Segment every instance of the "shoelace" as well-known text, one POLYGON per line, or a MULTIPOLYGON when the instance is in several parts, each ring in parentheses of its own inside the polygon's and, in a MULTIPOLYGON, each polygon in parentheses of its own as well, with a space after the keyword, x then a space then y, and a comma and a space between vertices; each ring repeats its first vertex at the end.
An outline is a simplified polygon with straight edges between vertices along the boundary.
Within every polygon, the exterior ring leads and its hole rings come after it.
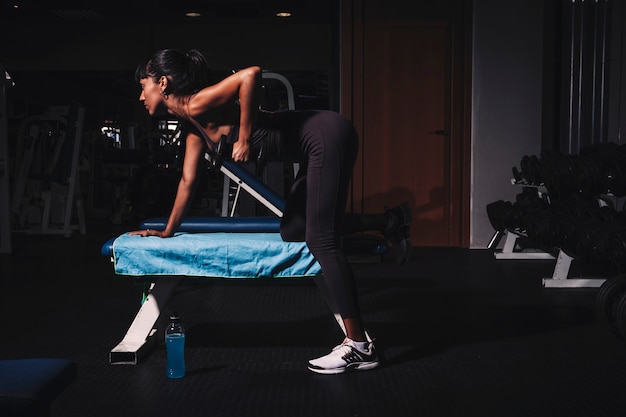
POLYGON ((332 350, 333 351, 340 349, 341 347, 348 346, 349 340, 350 339, 346 338, 342 341, 342 343, 334 347, 332 350))
MULTIPOLYGON (((365 352, 361 351, 355 346, 353 346, 349 344, 350 340, 351 339, 345 338, 343 342, 332 349, 332 351, 335 351, 345 347, 349 349, 353 349, 360 352, 365 354, 369 354, 370 349, 369 349, 365 352)), ((371 343, 373 342, 368 342, 368 347, 371 343)))

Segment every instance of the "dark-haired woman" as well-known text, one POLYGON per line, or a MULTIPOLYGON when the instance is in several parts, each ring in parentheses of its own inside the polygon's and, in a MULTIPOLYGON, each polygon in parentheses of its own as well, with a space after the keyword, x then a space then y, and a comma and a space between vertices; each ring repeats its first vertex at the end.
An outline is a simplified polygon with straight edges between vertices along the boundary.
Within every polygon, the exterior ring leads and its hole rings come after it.
MULTIPOLYGON (((367 370, 378 366, 379 359, 371 339, 363 328, 353 273, 344 253, 339 248, 339 237, 346 232, 344 223, 348 189, 358 148, 358 136, 352 125, 337 113, 329 111, 302 111, 268 112, 259 110, 259 103, 262 73, 260 67, 254 66, 242 69, 216 83, 212 83, 209 67, 203 55, 195 49, 186 53, 166 48, 148 58, 137 68, 136 77, 142 89, 139 99, 151 116, 170 114, 184 124, 185 151, 181 176, 173 206, 165 230, 139 230, 133 234, 168 237, 174 234, 188 209, 207 148, 215 148, 220 141, 232 143, 232 160, 239 163, 250 160, 265 141, 281 144, 280 153, 283 160, 301 163, 297 181, 304 191, 304 202, 297 198, 298 191, 288 194, 284 216, 281 222, 281 236, 286 240, 304 240, 321 267, 323 277, 342 318, 347 338, 327 355, 309 361, 309 370, 319 373, 332 374, 353 370, 367 370)), ((384 231, 400 253, 401 263, 407 260, 410 250, 409 230, 412 214, 406 203, 385 212, 376 228, 384 231)), ((372 216, 363 218, 361 227, 374 230, 372 216)))

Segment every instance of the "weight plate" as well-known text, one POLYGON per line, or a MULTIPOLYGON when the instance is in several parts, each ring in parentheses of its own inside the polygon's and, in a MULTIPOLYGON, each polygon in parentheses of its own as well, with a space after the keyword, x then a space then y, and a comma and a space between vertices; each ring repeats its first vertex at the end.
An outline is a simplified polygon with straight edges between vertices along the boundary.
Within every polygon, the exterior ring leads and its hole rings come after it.
POLYGON ((615 330, 619 336, 626 339, 626 292, 622 292, 616 303, 616 308, 614 320, 614 324, 615 330))
POLYGON ((617 312, 618 303, 623 295, 626 294, 626 276, 620 275, 608 279, 602 284, 596 296, 595 309, 597 319, 609 330, 614 333, 618 333, 615 324, 615 319, 617 312))

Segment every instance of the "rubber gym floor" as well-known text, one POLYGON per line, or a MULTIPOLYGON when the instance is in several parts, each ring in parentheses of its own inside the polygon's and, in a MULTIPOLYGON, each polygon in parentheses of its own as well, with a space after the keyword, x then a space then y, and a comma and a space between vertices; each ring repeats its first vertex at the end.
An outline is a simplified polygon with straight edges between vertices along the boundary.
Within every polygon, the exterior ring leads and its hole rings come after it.
POLYGON ((1 358, 65 357, 77 362, 79 377, 52 402, 52 417, 193 416, 263 417, 330 416, 509 417, 524 416, 611 417, 626 416, 626 341, 599 320, 594 309, 598 288, 544 288, 541 279, 553 275, 555 260, 497 260, 491 250, 414 247, 411 261, 407 265, 397 266, 390 257, 351 259, 357 279, 364 320, 384 361, 379 368, 370 371, 337 375, 317 375, 307 370, 307 360, 326 353, 343 339, 339 329, 312 280, 254 281, 212 280, 181 285, 164 311, 179 310, 187 330, 187 376, 176 381, 165 377, 165 349, 162 339, 135 365, 110 365, 109 352, 121 340, 140 306, 142 287, 131 278, 115 275, 110 260, 99 252, 103 243, 118 233, 111 229, 73 237, 14 235, 11 255, 0 255, 2 322, 1 358))

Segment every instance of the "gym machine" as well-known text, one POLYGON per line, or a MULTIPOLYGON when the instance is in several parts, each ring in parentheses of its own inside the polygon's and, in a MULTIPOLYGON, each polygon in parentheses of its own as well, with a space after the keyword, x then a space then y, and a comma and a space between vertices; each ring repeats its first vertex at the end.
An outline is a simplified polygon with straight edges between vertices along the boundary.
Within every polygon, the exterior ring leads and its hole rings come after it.
POLYGON ((13 229, 15 233, 38 234, 62 234, 67 238, 77 229, 82 234, 87 233, 82 198, 80 197, 78 176, 85 109, 76 102, 68 106, 52 106, 41 116, 32 116, 25 119, 19 127, 16 157, 16 166, 20 168, 16 173, 11 209, 18 220, 13 229))

